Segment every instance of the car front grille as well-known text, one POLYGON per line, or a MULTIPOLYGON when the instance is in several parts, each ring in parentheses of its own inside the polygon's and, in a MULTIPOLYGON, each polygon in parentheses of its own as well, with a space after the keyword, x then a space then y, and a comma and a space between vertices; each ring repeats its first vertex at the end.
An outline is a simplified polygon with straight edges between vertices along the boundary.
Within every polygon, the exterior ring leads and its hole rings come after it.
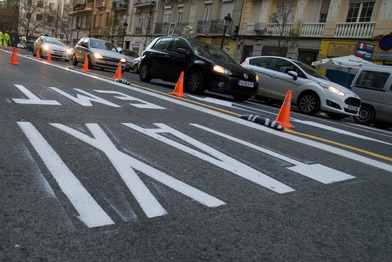
POLYGON ((345 102, 348 105, 357 106, 355 107, 360 107, 361 101, 360 99, 352 97, 350 97, 346 99, 345 102))

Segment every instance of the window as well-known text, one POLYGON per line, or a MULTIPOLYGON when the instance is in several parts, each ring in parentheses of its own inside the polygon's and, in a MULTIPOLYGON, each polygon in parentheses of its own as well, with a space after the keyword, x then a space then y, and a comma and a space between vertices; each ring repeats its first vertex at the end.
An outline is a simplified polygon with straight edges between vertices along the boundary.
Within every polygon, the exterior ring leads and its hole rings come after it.
POLYGON ((209 21, 210 17, 211 10, 212 6, 212 4, 207 4, 206 3, 203 17, 203 21, 209 21))
POLYGON ((177 25, 180 25, 182 23, 183 13, 183 8, 181 7, 182 8, 178 8, 177 19, 176 18, 177 25))
POLYGON ((371 21, 371 19, 374 7, 374 1, 369 2, 371 1, 365 2, 356 1, 349 4, 349 9, 347 15, 346 22, 367 22, 371 21))
POLYGON ((54 11, 55 9, 55 3, 49 3, 49 9, 50 11, 54 11))
POLYGON ((157 50, 161 50, 163 51, 167 49, 172 39, 173 38, 165 38, 158 40, 154 45, 152 48, 157 50))
POLYGON ((52 16, 48 16, 47 21, 47 22, 52 23, 54 22, 54 17, 52 16))
POLYGON ((385 84, 389 77, 389 73, 383 72, 367 71, 363 71, 355 84, 355 86, 366 88, 375 89, 383 89, 385 85, 385 84))
POLYGON ((188 46, 189 47, 186 41, 180 38, 176 38, 173 42, 172 47, 171 46, 172 51, 176 51, 177 48, 184 48, 184 49, 188 50, 188 46))
POLYGON ((36 17, 37 22, 38 21, 42 21, 42 14, 37 14, 36 17))
POLYGON ((43 1, 38 1, 37 3, 37 7, 42 8, 43 6, 43 1))

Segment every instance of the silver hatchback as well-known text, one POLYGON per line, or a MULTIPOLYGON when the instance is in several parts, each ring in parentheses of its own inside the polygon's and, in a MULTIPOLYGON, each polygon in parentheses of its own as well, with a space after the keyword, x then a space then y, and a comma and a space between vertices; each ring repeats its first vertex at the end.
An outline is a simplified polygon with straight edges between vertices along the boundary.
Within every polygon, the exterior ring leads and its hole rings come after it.
POLYGON ((83 37, 85 38, 80 39, 74 48, 74 51, 72 55, 72 59, 73 65, 77 65, 79 63, 84 63, 87 56, 88 60, 88 67, 91 68, 96 67, 102 69, 117 69, 119 61, 121 64, 121 68, 123 72, 125 68, 126 60, 119 52, 112 42, 101 39, 92 38, 88 37, 83 37))
POLYGON ((257 95, 270 103, 277 101, 284 101, 286 95, 288 90, 292 90, 292 103, 297 105, 300 112, 307 114, 314 115, 321 111, 327 113, 330 118, 337 119, 341 119, 348 116, 357 116, 360 108, 361 100, 357 95, 348 89, 336 83, 332 82, 323 75, 309 66, 299 61, 287 58, 275 56, 260 56, 256 57, 248 57, 241 65, 246 68, 251 70, 258 74, 260 79, 259 89, 257 95))

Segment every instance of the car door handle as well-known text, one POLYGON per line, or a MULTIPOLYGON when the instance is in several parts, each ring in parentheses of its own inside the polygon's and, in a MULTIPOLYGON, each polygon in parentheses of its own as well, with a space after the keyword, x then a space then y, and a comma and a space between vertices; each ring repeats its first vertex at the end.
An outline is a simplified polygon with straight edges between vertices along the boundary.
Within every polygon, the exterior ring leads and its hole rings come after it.
POLYGON ((167 57, 167 58, 171 57, 171 56, 167 54, 163 57, 167 57))

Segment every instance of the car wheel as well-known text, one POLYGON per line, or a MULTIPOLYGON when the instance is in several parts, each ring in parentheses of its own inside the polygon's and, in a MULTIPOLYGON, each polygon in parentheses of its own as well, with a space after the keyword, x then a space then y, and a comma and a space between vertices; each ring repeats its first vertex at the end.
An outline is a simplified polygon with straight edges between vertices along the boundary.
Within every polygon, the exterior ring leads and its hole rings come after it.
POLYGON ((250 97, 247 95, 237 94, 233 94, 234 99, 237 101, 243 102, 244 101, 248 99, 250 97))
POLYGON ((72 63, 75 67, 78 63, 78 62, 76 58, 76 55, 73 55, 72 58, 72 63))
POLYGON ((68 63, 69 61, 69 59, 66 59, 65 62, 68 63))
POLYGON ((346 117, 347 116, 342 114, 336 113, 330 113, 332 112, 326 114, 332 119, 336 120, 340 120, 346 117))
POLYGON ((196 69, 194 69, 187 74, 185 82, 185 88, 188 92, 196 94, 200 94, 204 93, 203 82, 203 76, 200 70, 196 69))
POLYGON ((319 98, 316 93, 312 92, 306 92, 302 94, 301 94, 299 98, 298 99, 297 105, 300 112, 311 115, 314 115, 318 113, 320 109, 320 102, 319 98))
POLYGON ((359 111, 359 115, 356 117, 354 117, 354 120, 358 123, 362 124, 367 125, 371 124, 374 120, 375 118, 375 112, 373 108, 371 106, 362 104, 361 107, 359 111))
POLYGON ((133 68, 133 72, 137 74, 138 72, 138 66, 136 63, 133 68))
POLYGON ((150 82, 151 80, 151 78, 149 66, 147 62, 143 62, 140 66, 139 75, 140 80, 144 82, 150 82))

